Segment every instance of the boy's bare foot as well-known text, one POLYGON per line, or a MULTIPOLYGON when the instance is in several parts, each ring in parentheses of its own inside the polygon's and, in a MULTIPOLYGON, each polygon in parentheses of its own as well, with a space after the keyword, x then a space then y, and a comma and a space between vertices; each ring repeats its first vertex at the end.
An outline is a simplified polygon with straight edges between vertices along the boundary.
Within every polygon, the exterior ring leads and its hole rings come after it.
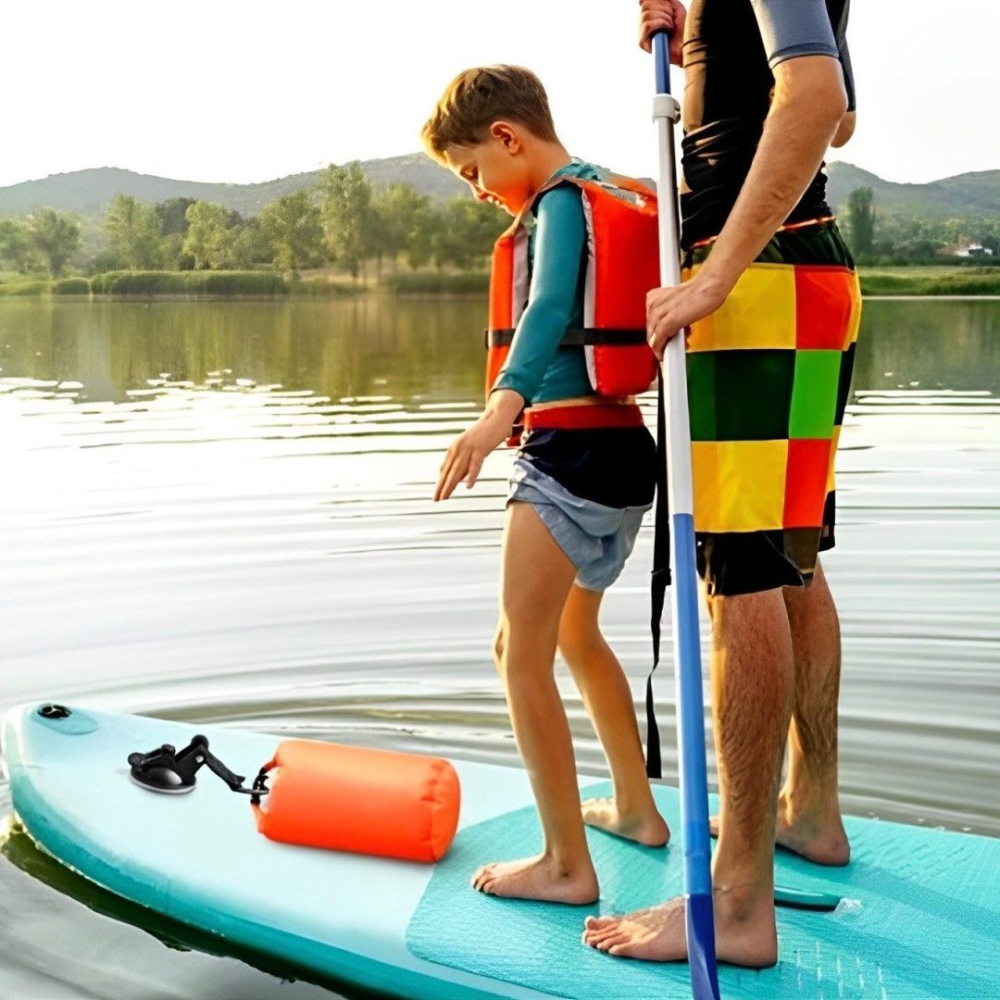
MULTIPOLYGON (((777 845, 798 855, 813 863, 826 866, 846 866, 850 860, 850 846, 839 811, 831 810, 824 817, 819 811, 809 810, 795 811, 783 794, 778 805, 775 841, 777 845)), ((710 818, 710 832, 713 837, 718 837, 718 816, 710 818)))
MULTIPOLYGON (((684 898, 676 898, 659 905, 618 917, 589 917, 585 922, 583 943, 614 956, 661 962, 687 960, 684 898)), ((777 962, 777 940, 772 893, 769 888, 765 894, 742 889, 725 892, 716 891, 714 899, 716 947, 717 957, 721 962, 754 968, 767 968, 777 962)))
POLYGON ((613 798, 594 798, 582 801, 582 816, 585 824, 633 841, 646 846, 657 847, 665 846, 671 837, 668 825, 655 808, 648 812, 629 814, 620 813, 613 798))
POLYGON ((472 886, 479 891, 495 896, 557 902, 575 905, 586 905, 594 902, 600 897, 596 873, 588 861, 586 866, 570 870, 544 854, 537 857, 488 864, 477 870, 471 880, 472 886))

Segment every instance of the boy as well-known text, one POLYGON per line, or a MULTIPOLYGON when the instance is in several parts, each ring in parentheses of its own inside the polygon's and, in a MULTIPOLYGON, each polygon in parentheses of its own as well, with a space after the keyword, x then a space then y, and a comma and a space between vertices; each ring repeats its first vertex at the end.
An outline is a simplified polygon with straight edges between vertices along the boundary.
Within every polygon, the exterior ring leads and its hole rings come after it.
MULTIPOLYGON (((516 66, 495 66, 464 71, 451 83, 421 134, 428 153, 469 184, 476 198, 496 205, 525 223, 530 290, 505 359, 478 420, 451 444, 441 468, 434 500, 447 499, 461 481, 473 486, 486 456, 509 437, 516 418, 526 406, 526 433, 515 460, 501 549, 500 617, 494 644, 495 662, 504 682, 514 734, 530 778, 545 840, 537 857, 486 864, 471 877, 474 888, 498 896, 588 904, 599 898, 598 883, 585 838, 585 823, 650 846, 666 844, 670 833, 654 802, 646 775, 631 693, 622 668, 599 630, 598 614, 604 591, 621 572, 655 488, 655 446, 632 396, 599 397, 591 386, 584 346, 558 347, 566 331, 584 326, 583 307, 589 232, 577 180, 602 180, 602 171, 569 155, 555 133, 545 91, 535 74, 516 66), (557 648, 569 666, 605 752, 613 780, 614 798, 580 803, 570 731, 553 673, 557 648)), ((495 266, 492 296, 501 280, 495 266)))

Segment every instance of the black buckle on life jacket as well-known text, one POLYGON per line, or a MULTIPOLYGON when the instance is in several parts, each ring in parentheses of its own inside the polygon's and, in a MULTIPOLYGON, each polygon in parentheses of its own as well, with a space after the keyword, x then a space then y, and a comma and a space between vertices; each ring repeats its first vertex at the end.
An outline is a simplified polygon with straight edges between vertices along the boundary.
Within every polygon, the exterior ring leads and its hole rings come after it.
POLYGON ((266 783, 267 773, 262 769, 249 789, 244 786, 245 777, 234 773, 210 751, 207 737, 196 734, 188 746, 179 751, 169 744, 163 744, 159 748, 145 753, 135 752, 129 755, 130 777, 139 786, 152 791, 171 794, 185 793, 195 789, 197 771, 205 765, 225 782, 233 792, 250 795, 252 804, 259 804, 261 796, 268 794, 266 783))

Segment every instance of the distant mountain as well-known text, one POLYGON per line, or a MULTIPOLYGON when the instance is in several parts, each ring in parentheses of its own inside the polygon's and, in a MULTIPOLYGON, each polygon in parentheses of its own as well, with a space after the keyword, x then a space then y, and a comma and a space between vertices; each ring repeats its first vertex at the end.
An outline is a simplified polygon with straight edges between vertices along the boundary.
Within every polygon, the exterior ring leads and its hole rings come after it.
MULTIPOLYGON (((163 178, 116 168, 103 167, 61 174, 0 188, 0 215, 21 216, 35 208, 49 207, 73 213, 94 221, 101 219, 111 198, 120 192, 151 204, 175 197, 189 197, 214 202, 238 211, 245 216, 256 214, 271 200, 316 183, 322 171, 296 174, 257 184, 204 183, 163 178)), ((924 184, 904 184, 888 181, 849 163, 835 162, 828 165, 830 203, 836 210, 845 207, 851 189, 872 186, 877 209, 934 220, 961 215, 1000 215, 1000 170, 968 173, 924 184)), ((377 186, 402 181, 437 200, 465 192, 467 187, 420 152, 401 156, 365 161, 361 165, 367 177, 377 186)))
MULTIPOLYGON (((207 183, 177 180, 142 174, 119 168, 103 167, 51 175, 43 179, 28 181, 0 189, 0 215, 20 216, 38 208, 47 207, 80 215, 86 218, 102 216, 110 200, 118 193, 129 195, 143 202, 154 203, 172 198, 187 197, 213 202, 238 211, 244 216, 256 214, 269 202, 281 196, 315 184, 323 171, 303 173, 256 184, 207 183)), ((380 186, 395 182, 409 183, 417 190, 436 199, 449 197, 467 190, 466 186, 435 164, 422 152, 407 155, 361 162, 362 169, 373 184, 380 186)))
POLYGON ((872 187, 876 208, 881 211, 889 211, 902 215, 915 215, 930 221, 960 216, 1000 214, 1000 170, 971 172, 923 184, 909 184, 887 181, 870 172, 845 162, 828 163, 828 201, 835 210, 843 209, 852 190, 861 187, 872 187))

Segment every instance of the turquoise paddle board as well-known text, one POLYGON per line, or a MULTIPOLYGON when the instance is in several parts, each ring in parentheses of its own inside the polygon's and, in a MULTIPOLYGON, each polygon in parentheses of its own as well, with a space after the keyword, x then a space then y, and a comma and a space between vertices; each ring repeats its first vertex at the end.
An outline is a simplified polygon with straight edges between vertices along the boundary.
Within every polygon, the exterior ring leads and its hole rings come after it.
MULTIPOLYGON (((469 875, 480 863, 536 853, 541 840, 527 777, 521 769, 454 761, 463 787, 459 833, 447 856, 435 866, 274 843, 257 833, 248 802, 204 769, 190 794, 163 796, 131 781, 128 754, 170 743, 179 748, 203 732, 215 754, 237 773, 253 776, 279 743, 276 737, 71 707, 66 715, 46 718, 38 704, 11 709, 2 723, 2 752, 15 812, 37 845, 69 867, 121 897, 216 937, 220 944, 272 956, 315 975, 399 996, 437 1000, 481 997, 688 998, 686 968, 616 959, 583 946, 579 937, 587 914, 621 912, 657 902, 681 891, 680 849, 646 849, 596 831, 587 832, 602 888, 601 901, 588 908, 486 898, 469 887, 469 875)), ((829 911, 779 908, 779 964, 760 972, 721 967, 722 996, 781 1000, 792 997, 894 1000, 994 998, 1000 995, 1000 840, 868 820, 848 819, 854 860, 844 869, 822 869, 781 851, 776 859, 777 879, 795 899, 830 903, 829 911)), ((656 799, 675 832, 679 828, 677 790, 657 785, 656 799)), ((582 789, 585 795, 605 793, 604 785, 582 789)))

